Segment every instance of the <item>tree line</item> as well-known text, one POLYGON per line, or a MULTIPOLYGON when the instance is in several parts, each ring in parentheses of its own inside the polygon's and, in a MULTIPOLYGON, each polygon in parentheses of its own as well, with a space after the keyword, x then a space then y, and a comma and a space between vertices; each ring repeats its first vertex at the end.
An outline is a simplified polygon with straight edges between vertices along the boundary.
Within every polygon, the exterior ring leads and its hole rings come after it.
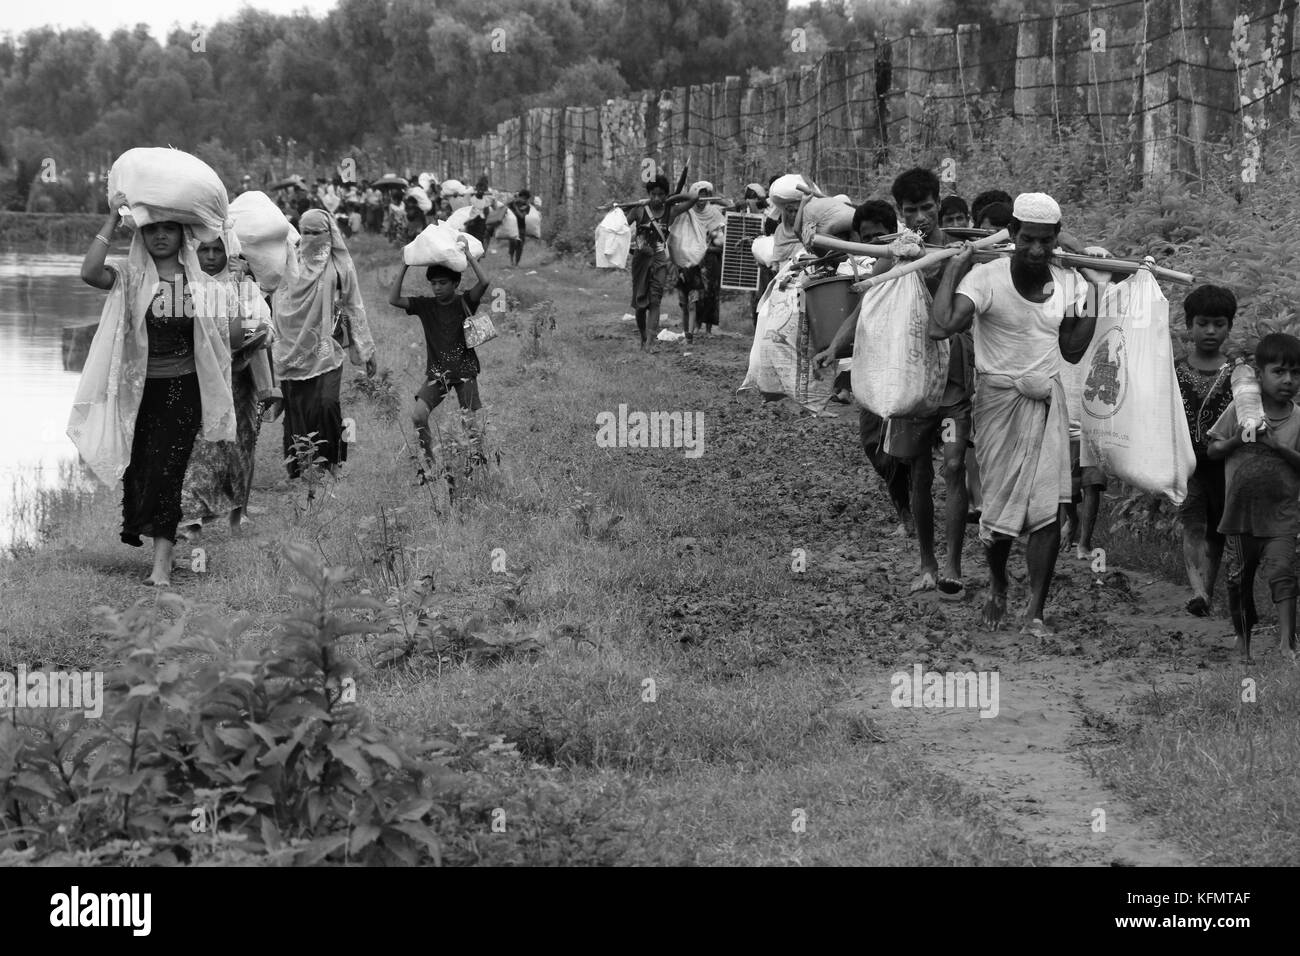
POLYGON ((787 0, 401 0, 341 0, 326 16, 274 15, 249 8, 207 27, 176 28, 159 41, 142 25, 103 36, 94 30, 38 28, 0 41, 0 162, 10 173, 5 208, 23 205, 31 182, 51 182, 48 159, 82 174, 68 189, 84 189, 85 171, 103 167, 131 146, 169 144, 200 154, 232 181, 248 166, 283 168, 290 156, 389 156, 405 136, 474 137, 533 106, 583 106, 633 91, 701 83, 811 62, 833 44, 871 42, 917 28, 1006 19, 1051 0, 819 0, 805 7, 789 7, 787 0), (804 30, 800 45, 790 43, 794 28, 804 30))

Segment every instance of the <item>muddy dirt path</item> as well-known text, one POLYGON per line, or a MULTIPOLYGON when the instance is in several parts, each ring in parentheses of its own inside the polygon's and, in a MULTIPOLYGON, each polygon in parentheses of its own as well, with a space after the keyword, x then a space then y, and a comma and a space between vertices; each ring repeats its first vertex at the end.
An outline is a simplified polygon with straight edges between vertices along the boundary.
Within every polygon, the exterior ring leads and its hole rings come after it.
MULTIPOLYGON (((889 745, 907 745, 987 799, 1012 829, 1042 847, 1053 862, 1074 865, 1194 865, 1197 861, 1156 833, 1154 824, 1108 790, 1090 770, 1089 753, 1111 744, 1117 726, 1135 719, 1131 704, 1140 693, 1192 680, 1205 669, 1228 667, 1231 626, 1224 618, 1196 619, 1183 611, 1184 587, 1111 565, 1104 574, 1063 553, 1047 614, 1056 636, 1044 643, 1011 629, 991 634, 977 629, 986 569, 974 527, 968 528, 965 546, 967 597, 955 604, 908 592, 917 568, 915 543, 894 537, 891 509, 858 444, 857 409, 831 405, 830 417, 808 417, 789 402, 764 408, 755 392, 738 394, 753 333, 732 304, 724 314, 724 334, 689 348, 665 346, 656 357, 638 355, 633 324, 621 321, 623 285, 599 281, 575 318, 591 332, 586 357, 629 377, 647 363, 674 383, 682 408, 704 408, 708 425, 707 482, 699 481, 699 466, 674 455, 645 460, 643 479, 668 496, 706 510, 717 494, 745 502, 745 519, 721 534, 666 529, 698 552, 734 554, 746 562, 790 562, 791 548, 807 549, 802 601, 779 600, 761 593, 735 594, 704 580, 687 595, 646 594, 666 641, 692 648, 705 676, 724 678, 739 668, 804 657, 836 660, 853 692, 840 705, 870 717, 889 745), (999 674, 999 712, 985 720, 974 709, 894 707, 892 676, 922 671, 985 671, 999 674), (1093 828, 1103 810, 1105 830, 1093 828)), ((1012 552, 1010 608, 1018 615, 1027 600, 1023 547, 1012 552)), ((545 268, 538 277, 545 294, 563 300, 566 290, 548 286, 545 268)), ((937 481, 936 513, 942 515, 942 481, 937 481)))

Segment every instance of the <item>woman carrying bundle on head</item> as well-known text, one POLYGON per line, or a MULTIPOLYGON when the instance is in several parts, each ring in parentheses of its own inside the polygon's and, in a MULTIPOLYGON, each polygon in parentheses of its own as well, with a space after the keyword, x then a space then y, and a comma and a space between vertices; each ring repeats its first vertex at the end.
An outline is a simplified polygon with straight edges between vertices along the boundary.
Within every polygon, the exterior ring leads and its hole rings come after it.
POLYGON ((87 284, 109 292, 74 401, 68 432, 86 465, 105 484, 123 483, 122 542, 138 548, 144 535, 153 538, 153 566, 146 585, 169 586, 181 506, 182 483, 197 435, 214 442, 235 439, 235 420, 230 387, 230 337, 241 335, 238 314, 200 267, 195 255, 199 235, 217 236, 238 244, 226 226, 226 191, 213 171, 199 160, 177 150, 128 150, 110 173, 110 213, 84 257, 80 275, 87 284), (119 222, 119 209, 128 203, 136 229, 125 264, 105 265, 110 236, 119 222))
POLYGON ((323 211, 313 210, 303 215, 299 228, 301 237, 296 254, 287 262, 286 273, 273 298, 274 341, 273 354, 276 375, 284 394, 284 450, 290 479, 300 478, 303 462, 323 458, 331 474, 337 477, 347 454, 340 404, 343 359, 345 350, 355 365, 364 365, 368 377, 377 371, 375 351, 353 262, 335 221, 323 211))

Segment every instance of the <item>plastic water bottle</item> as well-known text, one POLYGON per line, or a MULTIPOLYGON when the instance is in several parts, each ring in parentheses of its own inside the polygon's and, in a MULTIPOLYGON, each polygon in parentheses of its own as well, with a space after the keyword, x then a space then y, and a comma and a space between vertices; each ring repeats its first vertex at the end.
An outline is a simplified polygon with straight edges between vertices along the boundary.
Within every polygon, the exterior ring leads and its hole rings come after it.
POLYGON ((1266 422, 1259 383, 1253 368, 1242 359, 1238 359, 1231 375, 1231 388, 1236 409, 1237 420, 1248 432, 1265 430, 1266 422))

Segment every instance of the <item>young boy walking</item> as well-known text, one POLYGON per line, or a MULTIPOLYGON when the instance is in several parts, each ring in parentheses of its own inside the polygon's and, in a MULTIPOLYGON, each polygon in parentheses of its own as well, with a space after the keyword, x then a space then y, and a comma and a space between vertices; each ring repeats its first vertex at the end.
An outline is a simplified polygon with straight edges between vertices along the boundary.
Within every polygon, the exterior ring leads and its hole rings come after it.
POLYGON ((1184 317, 1193 345, 1187 356, 1175 362, 1175 371, 1195 453, 1195 469, 1188 481, 1187 496, 1179 508, 1185 566, 1193 594, 1186 606, 1189 613, 1201 617, 1209 613, 1225 543, 1218 529, 1223 513, 1225 490, 1224 461, 1208 458, 1209 430, 1232 402, 1231 368, 1224 350, 1236 314, 1237 301, 1230 289, 1204 284, 1192 290, 1184 300, 1184 317))
MULTIPOLYGON (((469 466, 485 463, 479 430, 473 416, 482 407, 476 381, 481 369, 475 350, 467 346, 463 326, 466 318, 476 312, 489 286, 487 278, 461 238, 460 245, 477 280, 475 285, 465 293, 457 292, 462 275, 446 265, 433 265, 426 268, 426 277, 432 287, 433 296, 404 297, 400 292, 408 266, 402 265, 391 288, 389 304, 419 318, 424 332, 427 354, 425 383, 416 395, 412 418, 422 448, 427 459, 433 461, 432 439, 428 423, 431 411, 439 405, 451 388, 455 389, 472 446, 469 466)), ((454 479, 448 468, 446 475, 449 486, 454 487, 454 479)))
POLYGON ((1297 581, 1295 559, 1296 537, 1300 532, 1300 413, 1293 401, 1300 384, 1300 339, 1279 332, 1261 338, 1255 353, 1265 418, 1265 429, 1253 433, 1238 422, 1235 403, 1231 403, 1209 432, 1208 458, 1225 461, 1226 490, 1223 515, 1218 531, 1227 536, 1227 572, 1229 607, 1237 637, 1236 648, 1242 663, 1251 663, 1250 650, 1251 632, 1258 619, 1254 601, 1254 583, 1257 572, 1266 579, 1279 615, 1280 648, 1295 663, 1297 581))

